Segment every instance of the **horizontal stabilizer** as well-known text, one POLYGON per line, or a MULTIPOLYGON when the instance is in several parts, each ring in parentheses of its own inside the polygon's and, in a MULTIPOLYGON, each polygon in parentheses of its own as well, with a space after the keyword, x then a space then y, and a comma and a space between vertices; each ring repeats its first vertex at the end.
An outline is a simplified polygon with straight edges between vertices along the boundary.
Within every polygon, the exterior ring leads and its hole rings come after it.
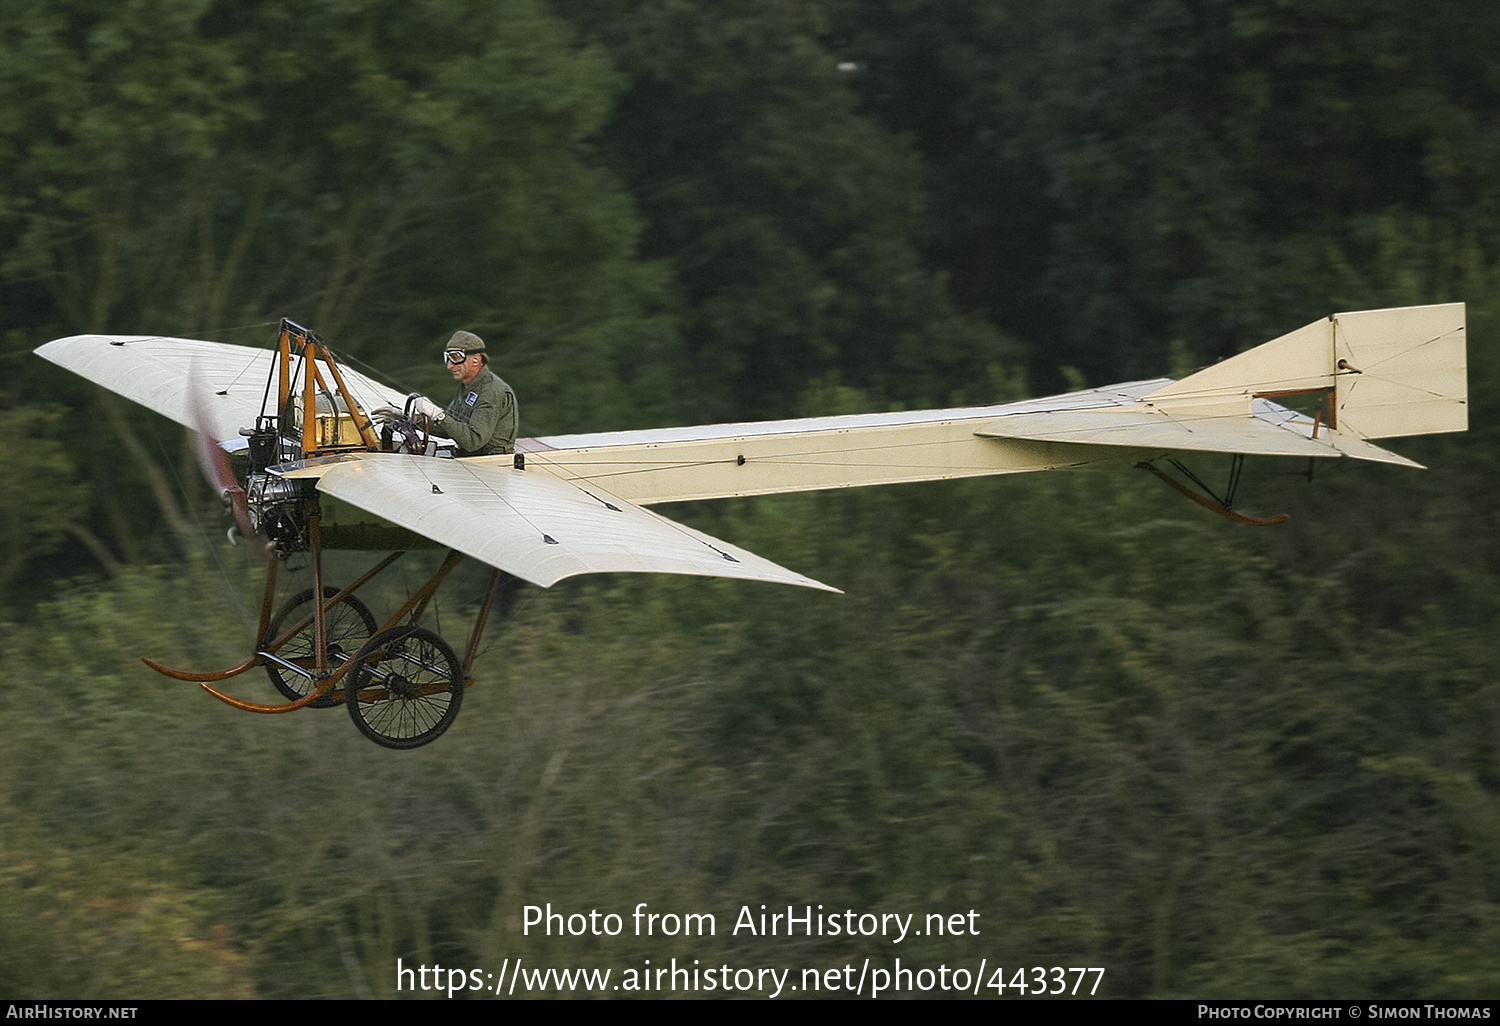
POLYGON ((1117 446, 1170 451, 1202 451, 1274 456, 1349 457, 1420 468, 1420 464, 1355 437, 1332 431, 1305 415, 1263 399, 1251 400, 1249 414, 1239 414, 1200 405, 1188 407, 1157 406, 1143 401, 1134 406, 1024 412, 1000 417, 975 431, 981 437, 1117 446))

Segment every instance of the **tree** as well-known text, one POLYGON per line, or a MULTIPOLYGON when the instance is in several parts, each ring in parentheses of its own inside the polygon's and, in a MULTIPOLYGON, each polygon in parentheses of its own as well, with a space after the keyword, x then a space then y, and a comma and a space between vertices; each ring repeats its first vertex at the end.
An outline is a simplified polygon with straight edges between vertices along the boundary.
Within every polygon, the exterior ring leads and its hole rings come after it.
MULTIPOLYGON (((264 344, 275 316, 289 315, 323 333, 341 354, 381 361, 410 387, 447 387, 436 356, 441 341, 459 324, 487 333, 522 394, 533 431, 660 417, 672 400, 667 381, 649 367, 670 363, 676 335, 658 315, 665 284, 658 269, 635 259, 636 222, 628 198, 590 162, 586 141, 609 111, 609 69, 534 0, 259 4, 252 6, 176 0, 168 4, 9 5, 0 16, 0 73, 8 100, 0 114, 0 222, 6 345, 18 366, 17 397, 51 393, 75 411, 64 422, 69 449, 122 445, 135 469, 110 468, 88 522, 105 535, 103 504, 143 483, 153 499, 125 501, 163 517, 186 548, 198 543, 187 510, 197 502, 172 483, 195 474, 174 438, 165 460, 149 442, 149 419, 20 355, 50 335, 89 331, 185 334, 264 344), (223 333, 249 321, 257 335, 223 333)), ((115 524, 114 552, 128 554, 147 514, 115 524)))
POLYGON ((1092 382, 1159 374, 1168 370, 1173 339, 1206 364, 1329 312, 1330 242, 1361 264, 1373 255, 1374 223, 1386 216, 1414 216, 1485 238, 1493 236, 1500 185, 1488 154, 1497 143, 1495 63, 1487 42, 1496 27, 1493 6, 1476 2, 1448 3, 1437 16, 1377 0, 1210 2, 1143 0, 1038 5, 890 0, 876 4, 830 3, 832 29, 847 59, 869 69, 855 79, 865 112, 896 130, 911 133, 931 173, 933 210, 923 248, 951 275, 962 309, 980 311, 1033 346, 1033 378, 1060 383, 1058 365, 1077 365, 1092 382))
POLYGON ((943 279, 926 268, 912 241, 922 210, 921 168, 909 145, 854 109, 855 95, 822 38, 826 25, 818 5, 804 0, 765 0, 733 6, 669 2, 616 3, 575 0, 558 8, 604 47, 623 79, 623 89, 600 146, 646 218, 643 255, 670 263, 678 288, 686 361, 680 372, 696 402, 690 415, 706 418, 788 415, 806 382, 833 371, 847 384, 870 391, 876 404, 946 402, 960 381, 984 381, 986 367, 1014 354, 994 332, 952 310, 943 279))

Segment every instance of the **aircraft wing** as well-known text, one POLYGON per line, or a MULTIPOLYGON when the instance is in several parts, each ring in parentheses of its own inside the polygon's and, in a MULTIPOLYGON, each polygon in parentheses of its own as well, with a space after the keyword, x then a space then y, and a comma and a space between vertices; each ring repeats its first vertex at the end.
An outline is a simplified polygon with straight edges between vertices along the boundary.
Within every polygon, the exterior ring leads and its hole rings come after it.
MULTIPOLYGON (((189 393, 198 392, 196 402, 214 438, 238 440, 241 427, 253 427, 262 407, 275 356, 275 351, 213 342, 157 336, 79 335, 52 341, 38 348, 35 353, 89 380, 195 430, 201 426, 189 393)), ((367 410, 382 405, 402 406, 405 395, 353 370, 341 369, 354 400, 367 410)))
POLYGON ((655 572, 757 580, 838 591, 740 548, 646 510, 598 488, 500 464, 385 453, 364 453, 290 472, 289 477, 318 476, 318 490, 544 588, 577 574, 600 572, 655 572))

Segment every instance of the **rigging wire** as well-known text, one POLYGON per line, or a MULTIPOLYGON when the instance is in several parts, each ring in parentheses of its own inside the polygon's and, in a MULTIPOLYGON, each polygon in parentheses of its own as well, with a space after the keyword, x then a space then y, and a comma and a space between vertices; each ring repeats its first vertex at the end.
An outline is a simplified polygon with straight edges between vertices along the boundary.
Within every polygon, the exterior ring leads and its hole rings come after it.
POLYGON ((210 335, 223 334, 257 328, 261 328, 280 324, 279 320, 272 320, 270 321, 258 322, 220 328, 214 329, 206 329, 200 333, 210 335))
POLYGON ((385 371, 375 368, 352 354, 340 352, 337 358, 344 362, 357 364, 367 372, 367 376, 378 385, 384 383, 383 379, 393 383, 386 387, 391 387, 398 391, 405 391, 409 393, 414 390, 410 388, 409 384, 389 375, 385 371))

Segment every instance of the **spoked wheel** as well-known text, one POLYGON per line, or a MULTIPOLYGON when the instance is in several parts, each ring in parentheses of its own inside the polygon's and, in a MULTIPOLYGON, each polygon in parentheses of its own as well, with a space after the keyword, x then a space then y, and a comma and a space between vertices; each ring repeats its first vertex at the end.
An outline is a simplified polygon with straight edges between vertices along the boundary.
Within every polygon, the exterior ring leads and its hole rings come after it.
POLYGON ((361 732, 376 743, 395 749, 409 749, 421 746, 439 737, 457 716, 465 688, 459 661, 452 649, 436 634, 421 627, 403 626, 378 633, 367 642, 348 673, 346 693, 350 715, 361 732))
MULTIPOLYGON (((353 657, 377 630, 378 624, 370 610, 356 596, 350 595, 325 612, 325 635, 328 668, 333 670, 353 657)), ((287 627, 312 615, 314 590, 308 588, 287 601, 275 615, 262 642, 263 647, 278 638, 287 627)), ((307 626, 287 641, 274 656, 311 672, 315 670, 315 627, 310 619, 307 626)), ((268 659, 266 666, 269 677, 279 692, 289 699, 296 700, 315 690, 317 681, 268 659)), ((337 689, 309 703, 314 707, 329 707, 338 703, 337 689)), ((338 594, 341 589, 334 586, 324 586, 323 593, 325 600, 338 594)))

